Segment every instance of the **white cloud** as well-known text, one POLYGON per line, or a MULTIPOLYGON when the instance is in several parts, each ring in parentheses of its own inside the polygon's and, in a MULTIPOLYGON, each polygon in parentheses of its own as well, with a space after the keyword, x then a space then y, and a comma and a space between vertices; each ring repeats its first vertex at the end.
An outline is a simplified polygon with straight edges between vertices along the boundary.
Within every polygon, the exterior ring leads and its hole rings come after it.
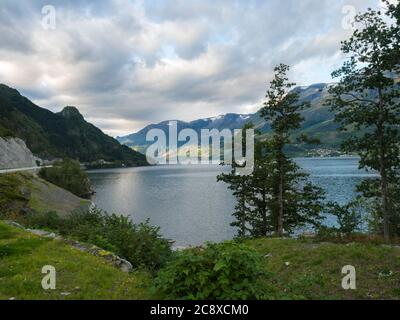
POLYGON ((282 62, 292 65, 292 79, 300 84, 327 81, 332 70, 341 60, 338 43, 350 34, 341 27, 343 5, 353 5, 360 10, 369 5, 376 6, 378 0, 302 0, 237 1, 233 3, 221 0, 132 1, 126 0, 91 1, 87 0, 71 1, 53 0, 57 15, 57 30, 44 30, 41 26, 41 8, 47 1, 21 1, 3 0, 0 6, 0 82, 16 88, 40 105, 56 112, 65 105, 76 105, 88 119, 110 134, 116 135, 135 131, 149 123, 169 119, 189 120, 230 112, 245 113, 256 110, 261 104, 267 84, 275 64, 282 62))

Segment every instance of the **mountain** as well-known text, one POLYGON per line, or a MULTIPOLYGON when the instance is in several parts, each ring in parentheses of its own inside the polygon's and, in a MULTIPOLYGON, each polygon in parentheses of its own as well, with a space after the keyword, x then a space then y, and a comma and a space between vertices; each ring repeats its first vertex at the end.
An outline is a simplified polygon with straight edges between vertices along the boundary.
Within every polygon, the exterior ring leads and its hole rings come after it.
MULTIPOLYGON (((320 83, 308 86, 298 87, 292 89, 299 94, 299 102, 309 102, 311 106, 300 113, 304 119, 300 129, 294 132, 293 137, 294 138, 306 133, 309 138, 319 139, 321 141, 321 145, 315 146, 304 145, 300 146, 293 145, 291 150, 301 152, 305 150, 314 148, 339 149, 341 142, 349 136, 352 132, 338 132, 339 124, 334 121, 335 115, 326 104, 329 94, 328 90, 332 84, 320 83)), ((255 128, 261 131, 262 137, 266 137, 271 131, 270 124, 260 117, 260 112, 258 111, 249 119, 255 126, 255 128)))
POLYGON ((99 129, 86 121, 77 108, 71 106, 65 107, 60 113, 54 113, 36 105, 21 95, 18 91, 0 83, 0 137, 16 137, 24 140, 33 154, 45 159, 50 159, 67 157, 84 162, 92 162, 100 160, 124 164, 128 166, 147 165, 146 160, 144 156, 126 146, 121 145, 117 140, 105 134, 99 129))
MULTIPOLYGON (((229 113, 229 114, 219 116, 215 117, 196 120, 191 122, 187 122, 176 120, 178 132, 183 129, 194 129, 198 133, 199 137, 201 129, 216 129, 220 130, 225 129, 233 129, 242 128, 247 123, 251 116, 252 115, 246 115, 229 113)), ((160 129, 167 133, 168 133, 169 125, 170 120, 164 121, 157 124, 151 124, 136 133, 121 137, 117 137, 117 140, 121 143, 133 148, 138 151, 144 153, 146 148, 153 142, 146 142, 146 133, 152 129, 160 129)), ((168 134, 167 135, 167 142, 168 140, 168 134)))
MULTIPOLYGON (((339 125, 334 122, 334 116, 329 107, 324 104, 329 95, 328 90, 331 84, 321 83, 309 85, 292 89, 299 93, 299 98, 301 102, 310 101, 311 107, 301 113, 305 120, 302 124, 302 128, 294 133, 294 138, 302 134, 306 134, 311 138, 317 138, 321 140, 321 145, 292 145, 289 151, 297 154, 306 153, 310 150, 315 148, 338 149, 341 143, 350 133, 337 132, 339 125)), ((185 128, 190 128, 198 132, 202 129, 216 129, 221 130, 226 128, 231 129, 237 129, 242 128, 244 124, 252 122, 256 128, 261 132, 263 138, 267 137, 271 130, 269 123, 260 117, 260 112, 248 115, 230 114, 223 115, 213 118, 202 119, 189 122, 178 121, 178 131, 185 128)), ((146 134, 149 130, 154 128, 161 129, 168 133, 168 125, 169 121, 164 121, 157 124, 152 124, 144 128, 138 132, 124 137, 117 137, 117 140, 143 153, 152 142, 146 142, 146 134)))

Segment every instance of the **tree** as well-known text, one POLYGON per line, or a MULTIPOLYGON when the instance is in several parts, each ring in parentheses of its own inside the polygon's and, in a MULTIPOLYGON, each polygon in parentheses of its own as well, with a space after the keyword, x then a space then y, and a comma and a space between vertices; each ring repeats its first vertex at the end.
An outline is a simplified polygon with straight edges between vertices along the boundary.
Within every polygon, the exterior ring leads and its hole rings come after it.
POLYGON ((400 48, 400 4, 393 4, 388 1, 384 1, 388 9, 386 15, 394 21, 396 21, 390 27, 391 34, 393 38, 393 45, 392 49, 389 53, 391 62, 394 70, 395 70, 397 77, 398 82, 400 79, 399 75, 400 71, 400 54, 399 56, 400 48))
POLYGON ((217 180, 227 182, 237 200, 236 210, 234 214, 237 220, 231 225, 239 227, 239 235, 249 234, 254 237, 269 235, 273 233, 279 236, 283 236, 285 232, 291 234, 296 228, 307 224, 318 225, 322 208, 323 191, 308 181, 308 175, 300 170, 297 164, 285 154, 285 147, 291 142, 290 137, 294 130, 299 129, 303 120, 299 112, 310 105, 305 103, 298 103, 298 93, 292 90, 295 84, 289 83, 286 74, 290 67, 282 64, 275 68, 276 73, 267 92, 267 101, 261 111, 261 116, 271 123, 272 135, 269 139, 263 141, 257 140, 255 144, 255 163, 253 173, 248 176, 237 176, 235 164, 230 173, 220 175, 217 180))
POLYGON ((332 97, 328 100, 336 114, 336 120, 342 124, 341 130, 346 130, 350 126, 355 127, 359 134, 354 135, 345 142, 342 147, 344 151, 357 152, 361 158, 360 163, 360 168, 371 169, 379 173, 378 183, 380 188, 374 188, 376 181, 367 181, 359 186, 359 191, 366 195, 380 198, 380 213, 383 219, 383 233, 386 241, 390 240, 390 222, 392 215, 390 193, 390 185, 398 183, 398 171, 400 167, 399 140, 400 111, 399 98, 399 88, 395 81, 398 76, 399 56, 398 36, 399 6, 391 6, 386 14, 393 18, 390 23, 385 20, 384 13, 370 9, 366 12, 356 16, 355 21, 358 27, 348 41, 342 42, 341 51, 350 57, 339 70, 334 71, 332 76, 339 79, 339 83, 330 89, 332 97))
MULTIPOLYGON (((238 229, 237 236, 241 238, 247 235, 258 235, 257 220, 254 216, 254 212, 260 212, 262 217, 266 215, 265 211, 266 205, 262 206, 256 205, 254 209, 255 202, 251 206, 251 201, 254 193, 259 193, 259 190, 254 191, 253 181, 254 171, 252 176, 246 175, 241 175, 237 173, 237 169, 240 165, 233 162, 231 171, 228 173, 223 173, 217 177, 217 181, 221 181, 227 183, 230 190, 231 190, 237 201, 235 206, 235 210, 232 215, 235 217, 235 221, 230 224, 238 229)), ((246 130, 254 127, 253 123, 249 123, 244 125, 242 133, 242 152, 244 152, 246 148, 246 130)), ((260 163, 260 142, 255 142, 255 163, 254 170, 258 170, 260 163)), ((266 232, 261 231, 261 234, 266 234, 266 232)), ((256 135, 260 133, 255 130, 256 135)), ((267 173, 267 170, 262 172, 267 173)))
POLYGON ((338 231, 341 234, 347 235, 351 235, 352 233, 362 231, 362 221, 363 223, 362 214, 363 207, 361 204, 361 198, 358 198, 344 205, 341 205, 337 203, 329 203, 327 206, 328 212, 337 218, 338 227, 333 229, 338 231))
POLYGON ((85 171, 82 170, 79 162, 74 160, 68 159, 64 159, 61 161, 55 163, 53 167, 47 168, 42 168, 39 172, 39 176, 44 179, 54 184, 71 192, 79 197, 89 198, 92 192, 90 181, 85 171))
MULTIPOLYGON (((284 232, 284 226, 288 227, 295 224, 306 222, 301 217, 313 218, 317 218, 319 214, 320 206, 318 202, 323 193, 321 189, 317 188, 307 181, 307 175, 301 172, 296 163, 285 154, 285 147, 291 143, 290 137, 294 130, 299 129, 304 120, 299 112, 311 106, 308 102, 299 103, 299 94, 293 89, 296 84, 288 81, 287 74, 289 70, 289 66, 280 63, 275 69, 275 76, 271 83, 266 95, 267 100, 260 112, 261 116, 267 121, 271 123, 272 137, 269 142, 269 146, 270 152, 267 160, 272 164, 273 179, 274 183, 273 189, 273 210, 277 219, 276 233, 281 237, 284 232), (302 205, 303 201, 307 203, 307 206, 302 205), (298 187, 303 184, 302 188, 298 187)), ((301 138, 305 141, 308 139, 304 136, 301 138)))

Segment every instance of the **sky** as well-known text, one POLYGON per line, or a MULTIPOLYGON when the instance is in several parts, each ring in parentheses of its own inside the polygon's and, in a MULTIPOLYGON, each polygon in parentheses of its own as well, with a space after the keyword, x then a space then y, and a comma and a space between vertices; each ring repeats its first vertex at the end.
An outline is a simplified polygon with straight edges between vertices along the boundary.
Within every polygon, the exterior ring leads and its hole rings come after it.
POLYGON ((340 42, 351 35, 350 23, 353 12, 378 7, 379 0, 201 0, 151 0, 145 1, 123 0, 73 0, 0 0, 0 82, 15 88, 38 105, 57 112, 67 105, 76 106, 87 120, 113 136, 134 133, 148 124, 171 119, 188 121, 228 113, 253 113, 261 107, 275 65, 283 63, 291 65, 290 78, 299 85, 333 81, 329 74, 343 63, 344 56, 340 52, 340 42))

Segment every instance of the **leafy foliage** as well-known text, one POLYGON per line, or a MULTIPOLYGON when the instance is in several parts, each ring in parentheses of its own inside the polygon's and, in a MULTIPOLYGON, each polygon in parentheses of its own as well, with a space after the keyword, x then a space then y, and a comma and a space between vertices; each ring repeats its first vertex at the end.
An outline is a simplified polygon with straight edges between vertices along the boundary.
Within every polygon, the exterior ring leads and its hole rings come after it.
POLYGON ((179 252, 176 257, 160 270, 155 281, 155 288, 162 294, 171 299, 199 299, 204 300, 213 299, 255 299, 261 297, 264 291, 259 278, 267 276, 263 267, 263 258, 252 248, 246 245, 234 242, 227 242, 219 244, 208 244, 206 248, 196 248, 179 252))
MULTIPOLYGON (((358 185, 357 190, 360 194, 357 201, 361 206, 366 216, 369 232, 374 234, 381 235, 383 234, 382 229, 384 222, 384 216, 382 210, 382 203, 380 189, 381 186, 380 179, 369 179, 363 181, 358 185)), ((400 236, 400 181, 395 182, 391 180, 387 187, 388 201, 388 208, 390 209, 389 224, 389 228, 392 239, 400 236)))
POLYGON ((400 166, 400 150, 399 146, 400 134, 400 107, 399 98, 400 94, 399 85, 395 82, 398 77, 400 52, 399 47, 399 18, 398 14, 400 4, 392 5, 385 1, 390 10, 385 14, 392 18, 392 23, 388 22, 384 13, 370 9, 366 12, 358 15, 355 20, 359 28, 355 30, 350 39, 342 43, 342 52, 350 57, 341 68, 335 71, 332 75, 341 81, 330 89, 332 110, 336 112, 336 120, 342 124, 341 130, 346 130, 350 127, 354 127, 363 134, 358 136, 354 135, 345 142, 342 147, 344 151, 357 152, 361 158, 359 167, 379 172, 378 188, 374 188, 374 184, 364 183, 359 186, 361 192, 380 199, 378 210, 382 217, 381 231, 388 242, 390 238, 390 226, 393 213, 391 206, 390 185, 397 183, 400 166))
POLYGON ((76 212, 67 217, 63 218, 59 217, 56 213, 40 214, 33 214, 29 216, 28 225, 38 228, 47 228, 57 231, 62 235, 71 237, 81 241, 93 244, 117 254, 131 262, 133 266, 137 268, 142 267, 152 270, 156 270, 168 260, 171 254, 170 242, 160 236, 158 227, 150 226, 148 221, 139 224, 135 224, 127 217, 121 216, 114 214, 107 214, 99 210, 91 210, 88 212, 76 212))
POLYGON ((85 172, 80 167, 79 162, 68 159, 64 159, 63 161, 55 163, 53 167, 46 168, 42 168, 39 172, 39 176, 44 179, 62 188, 63 188, 80 197, 88 197, 92 193, 91 186, 89 178, 85 172))
POLYGON ((342 206, 337 204, 333 205, 331 214, 332 213, 337 219, 338 226, 337 230, 341 233, 348 235, 358 231, 362 231, 362 212, 359 206, 355 201, 350 203, 342 206))

